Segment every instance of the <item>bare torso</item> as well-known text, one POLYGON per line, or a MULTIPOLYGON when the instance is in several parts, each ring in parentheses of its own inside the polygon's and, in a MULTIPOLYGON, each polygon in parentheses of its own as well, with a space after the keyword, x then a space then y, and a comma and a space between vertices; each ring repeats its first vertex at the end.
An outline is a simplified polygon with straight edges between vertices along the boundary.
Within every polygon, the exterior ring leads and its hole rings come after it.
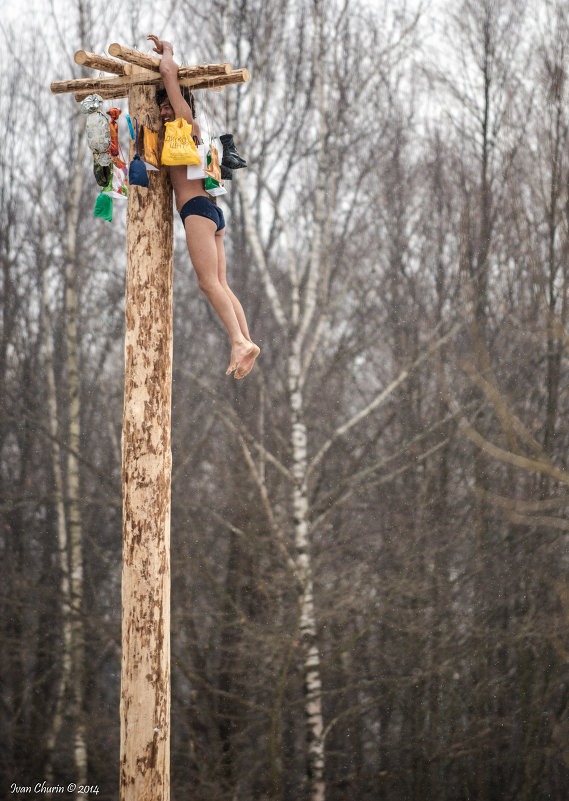
POLYGON ((209 198, 209 195, 205 191, 203 179, 192 180, 188 180, 186 176, 187 170, 187 166, 172 166, 168 168, 174 193, 177 210, 179 211, 186 202, 192 198, 201 195, 209 198))

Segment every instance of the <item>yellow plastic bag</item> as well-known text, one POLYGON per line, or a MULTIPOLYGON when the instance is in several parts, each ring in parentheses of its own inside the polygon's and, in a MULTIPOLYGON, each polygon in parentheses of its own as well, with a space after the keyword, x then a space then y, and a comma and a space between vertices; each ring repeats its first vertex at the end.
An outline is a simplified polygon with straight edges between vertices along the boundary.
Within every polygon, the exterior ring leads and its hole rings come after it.
POLYGON ((139 135, 139 144, 140 156, 143 161, 156 168, 160 167, 158 152, 158 133, 151 130, 145 125, 141 127, 141 131, 139 135))
POLYGON ((192 127, 187 121, 182 118, 178 118, 172 122, 165 122, 165 131, 164 144, 162 152, 161 161, 163 165, 173 166, 178 165, 193 165, 202 164, 196 146, 191 136, 192 127))

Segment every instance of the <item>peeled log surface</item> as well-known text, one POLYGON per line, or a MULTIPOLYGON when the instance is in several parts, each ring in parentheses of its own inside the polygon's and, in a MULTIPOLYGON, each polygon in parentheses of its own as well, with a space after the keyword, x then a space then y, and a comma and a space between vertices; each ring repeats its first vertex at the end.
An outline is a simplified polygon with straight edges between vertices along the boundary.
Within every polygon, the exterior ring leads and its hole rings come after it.
POLYGON ((249 71, 246 68, 233 70, 230 74, 217 76, 206 80, 202 79, 196 80, 191 79, 191 83, 184 80, 180 80, 180 85, 190 86, 194 89, 212 89, 217 90, 229 85, 240 83, 248 82, 250 78, 249 71))
MULTIPOLYGON (((149 70, 159 71, 161 60, 162 59, 116 43, 112 43, 108 49, 110 54, 115 57, 120 58, 130 63, 149 70)), ((208 64, 189 67, 185 66, 180 67, 178 71, 178 79, 185 78, 191 78, 196 76, 219 75, 231 73, 231 65, 228 63, 219 63, 217 64, 208 64)))
MULTIPOLYGON (((196 90, 208 89, 220 92, 225 86, 249 81, 250 76, 247 69, 237 69, 228 74, 217 75, 210 78, 183 78, 179 81, 180 85, 187 86, 196 90)), ((103 99, 116 99, 128 96, 129 86, 124 80, 114 79, 105 79, 109 81, 118 81, 109 88, 105 88, 108 84, 101 87, 100 82, 97 87, 89 89, 84 88, 76 92, 75 99, 80 102, 95 90, 103 99)), ((149 85, 158 85, 162 83, 159 77, 154 79, 147 77, 137 81, 149 85)), ((137 83, 136 74, 128 77, 131 83, 137 83)))
MULTIPOLYGON (((127 232, 125 367, 125 389, 123 423, 123 529, 121 694, 120 801, 170 801, 170 527, 173 247, 173 217, 172 190, 166 167, 158 172, 150 172, 148 189, 131 186, 128 193, 127 232)), ((154 88, 137 86, 129 93, 129 113, 159 129, 160 123, 154 88)))
POLYGON ((232 69, 230 63, 220 63, 218 64, 209 64, 199 65, 191 67, 185 66, 180 67, 178 71, 178 78, 179 80, 187 78, 211 76, 220 76, 231 73, 232 69))
MULTIPOLYGON (((105 90, 97 89, 96 92, 103 100, 108 100, 128 97, 130 87, 123 85, 115 89, 107 89, 105 90)), ((81 91, 77 91, 74 96, 76 101, 80 102, 93 93, 93 90, 83 90, 81 91)))
MULTIPOLYGON (((72 92, 83 92, 81 99, 93 92, 100 94, 103 98, 124 97, 128 92, 130 86, 143 84, 148 85, 157 85, 162 84, 162 79, 158 73, 148 70, 142 71, 111 78, 92 77, 53 82, 49 85, 52 93, 57 94, 72 92)), ((179 83, 184 86, 204 88, 208 86, 213 88, 249 80, 249 72, 245 69, 231 71, 228 64, 181 67, 178 73, 179 83), (218 73, 211 73, 211 68, 217 69, 218 73)))
POLYGON ((108 49, 110 55, 128 62, 143 68, 152 70, 159 71, 160 63, 161 59, 157 57, 146 54, 134 49, 116 43, 112 43, 108 49))
POLYGON ((148 84, 157 84, 161 81, 160 76, 153 72, 149 71, 142 71, 138 73, 111 78, 92 77, 75 79, 65 81, 51 82, 50 87, 52 93, 59 94, 68 92, 88 90, 99 93, 99 90, 112 89, 126 87, 133 85, 148 84))
POLYGON ((126 68, 125 64, 117 60, 82 50, 78 50, 75 54, 74 59, 77 64, 106 72, 112 73, 121 76, 126 74, 126 68))

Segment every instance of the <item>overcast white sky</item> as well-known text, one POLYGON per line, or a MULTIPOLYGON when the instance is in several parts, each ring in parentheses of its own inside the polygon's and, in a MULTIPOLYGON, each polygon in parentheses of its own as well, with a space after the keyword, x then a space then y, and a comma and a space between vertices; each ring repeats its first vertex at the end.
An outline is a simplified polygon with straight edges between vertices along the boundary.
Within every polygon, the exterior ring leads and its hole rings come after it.
MULTIPOLYGON (((51 8, 55 7, 58 16, 62 21, 69 15, 69 0, 5 0, 2 4, 2 19, 0 25, 11 24, 17 29, 23 30, 36 23, 51 14, 51 8)), ((390 0, 391 10, 396 10, 398 5, 410 9, 420 5, 425 9, 426 17, 429 21, 428 26, 433 31, 433 21, 441 19, 440 10, 448 0, 390 0)), ((167 11, 178 4, 181 0, 140 0, 137 7, 143 10, 163 12, 162 16, 166 15, 167 11)), ((119 0, 108 0, 106 14, 107 20, 124 8, 124 3, 119 0)), ((360 0, 361 4, 374 6, 378 0, 360 0)))
MULTIPOLYGON (((111 42, 116 41, 151 52, 150 45, 144 40, 149 30, 176 42, 175 26, 176 8, 187 4, 189 0, 106 0, 104 27, 110 32, 108 42, 92 44, 101 53, 111 42), (128 7, 134 8, 139 16, 136 26, 137 41, 133 41, 132 23, 127 14, 128 7)), ((448 10, 459 5, 455 0, 388 0, 391 13, 404 8, 410 13, 413 8, 421 7, 423 11, 420 26, 421 53, 418 58, 437 63, 440 68, 452 55, 451 38, 448 33, 450 18, 448 10)), ((52 8, 54 8, 61 27, 65 28, 70 6, 69 0, 3 0, 0 24, 0 67, 3 60, 10 57, 4 46, 2 30, 12 26, 16 51, 19 31, 24 37, 31 29, 42 28, 44 35, 49 36, 53 25, 52 8)), ((539 8, 545 8, 545 0, 528 0, 528 7, 535 14, 539 8)), ((378 0, 358 0, 359 4, 374 6, 378 0)), ((50 75, 49 80, 64 79, 68 75, 50 75)), ((192 53, 185 53, 186 58, 191 57, 192 53)), ((69 50, 74 49, 74 41, 69 50)))
MULTIPOLYGON (((107 0, 105 8, 105 21, 111 33, 109 41, 105 46, 116 40, 146 50, 145 38, 148 24, 153 27, 153 32, 175 41, 175 29, 173 24, 176 14, 175 8, 188 0, 140 0, 132 4, 139 14, 138 42, 132 41, 132 29, 129 23, 125 28, 126 11, 128 6, 128 0, 107 0), (116 28, 112 27, 112 19, 117 19, 116 28)), ((44 33, 48 35, 52 22, 52 9, 54 8, 62 27, 66 27, 70 6, 69 0, 3 0, 0 30, 11 27, 17 36, 20 31, 24 34, 39 25, 45 20, 44 33)), ((424 9, 421 25, 422 39, 428 49, 437 49, 442 43, 445 15, 441 9, 448 5, 449 0, 389 0, 390 13, 396 13, 399 8, 406 8, 408 12, 420 6, 424 9)), ((378 0, 358 0, 361 5, 375 6, 378 0)), ((0 46, 0 61, 9 56, 2 44, 0 46)), ((210 3, 214 9, 216 4, 210 3)))

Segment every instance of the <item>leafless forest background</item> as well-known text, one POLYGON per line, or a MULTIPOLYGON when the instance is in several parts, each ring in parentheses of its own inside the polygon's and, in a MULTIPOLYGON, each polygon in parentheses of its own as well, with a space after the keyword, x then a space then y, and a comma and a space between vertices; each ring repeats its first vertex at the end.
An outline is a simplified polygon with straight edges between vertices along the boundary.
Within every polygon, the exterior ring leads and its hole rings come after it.
POLYGON ((218 3, 122 4, 119 10, 95 0, 75 0, 65 12, 1 28, 0 322, 0 798, 10 798, 10 785, 87 780, 107 799, 117 798, 120 682, 121 436, 123 351, 124 209, 117 200, 112 225, 92 217, 97 189, 75 100, 49 93, 49 81, 82 75, 71 56, 79 47, 101 53, 113 41, 146 49, 145 34, 156 31, 173 40, 182 64, 227 60, 252 72, 249 84, 197 98, 201 128, 232 132, 250 167, 235 175, 225 202, 229 275, 263 351, 257 367, 243 383, 224 377, 229 354, 225 336, 200 293, 176 222, 172 539, 172 798, 196 801, 298 801, 325 796, 326 801, 563 801, 569 791, 568 383, 569 219, 569 2, 474 0, 434 7, 336 0, 224 0, 218 3))

